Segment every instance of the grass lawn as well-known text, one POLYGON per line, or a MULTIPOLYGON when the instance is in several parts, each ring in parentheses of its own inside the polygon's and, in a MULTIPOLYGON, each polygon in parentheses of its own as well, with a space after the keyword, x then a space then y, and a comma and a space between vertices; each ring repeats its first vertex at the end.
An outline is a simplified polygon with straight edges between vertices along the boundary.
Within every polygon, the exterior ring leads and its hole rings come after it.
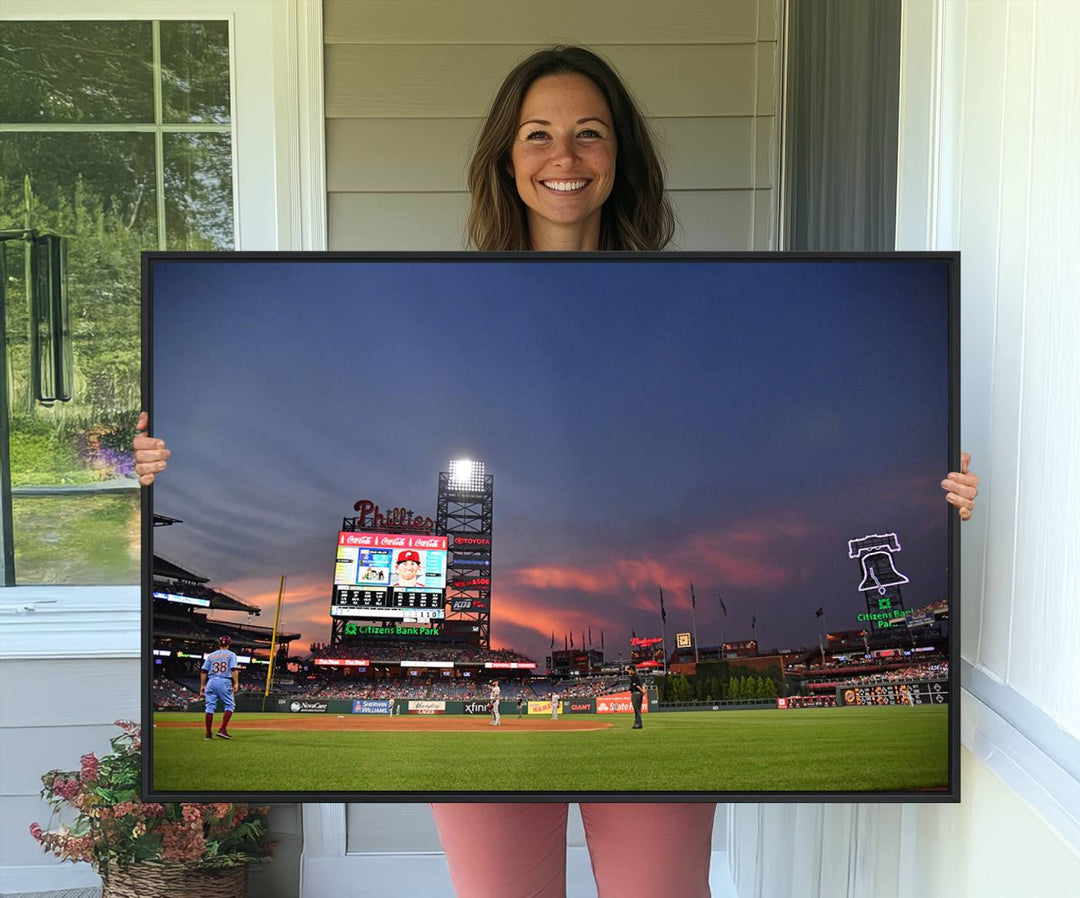
POLYGON ((132 488, 129 492, 101 494, 58 494, 54 496, 13 498, 13 527, 17 576, 19 584, 56 583, 76 585, 138 583, 140 570, 139 535, 140 491, 132 488))
MULTIPOLYGON (((237 714, 230 728, 233 740, 204 740, 201 728, 154 728, 153 733, 153 789, 162 792, 344 792, 551 791, 555 792, 656 791, 894 791, 944 788, 948 780, 948 708, 944 706, 888 707, 710 712, 649 713, 643 730, 632 731, 627 715, 597 717, 615 723, 614 728, 575 732, 515 732, 509 727, 475 732, 359 732, 244 729, 244 720, 276 718, 296 722, 296 714, 237 714)), ((158 712, 156 721, 202 720, 202 714, 158 712)))

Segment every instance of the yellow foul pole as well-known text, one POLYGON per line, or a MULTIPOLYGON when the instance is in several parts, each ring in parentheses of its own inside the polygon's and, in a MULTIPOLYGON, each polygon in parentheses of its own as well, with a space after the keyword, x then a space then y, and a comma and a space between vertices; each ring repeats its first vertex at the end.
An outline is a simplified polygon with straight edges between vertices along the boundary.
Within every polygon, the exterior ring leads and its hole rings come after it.
POLYGON ((275 660, 276 640, 278 630, 285 580, 285 576, 281 574, 279 585, 279 591, 276 610, 270 652, 270 662, 268 668, 263 703, 263 710, 265 710, 265 701, 269 694, 271 685, 275 660))

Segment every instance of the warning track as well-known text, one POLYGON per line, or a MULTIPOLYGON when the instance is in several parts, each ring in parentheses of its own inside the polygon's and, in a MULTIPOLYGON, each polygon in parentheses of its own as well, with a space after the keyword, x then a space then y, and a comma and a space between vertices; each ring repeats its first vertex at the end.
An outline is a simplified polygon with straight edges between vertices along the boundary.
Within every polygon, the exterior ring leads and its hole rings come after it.
MULTIPOLYGON (((494 729, 504 732, 562 732, 593 731, 613 728, 614 723, 584 716, 555 719, 539 717, 529 718, 504 717, 501 726, 496 728, 490 726, 490 718, 486 716, 469 717, 442 715, 356 715, 298 714, 294 717, 269 719, 237 713, 230 725, 231 729, 256 730, 306 731, 408 732, 467 732, 494 729)), ((204 728, 203 721, 166 721, 159 717, 154 721, 157 728, 204 728)))

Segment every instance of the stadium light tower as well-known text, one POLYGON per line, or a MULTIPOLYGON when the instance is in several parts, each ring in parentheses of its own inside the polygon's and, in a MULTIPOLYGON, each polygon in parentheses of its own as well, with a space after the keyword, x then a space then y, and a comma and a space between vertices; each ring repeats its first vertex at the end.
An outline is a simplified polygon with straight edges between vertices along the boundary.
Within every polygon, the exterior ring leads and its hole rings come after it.
POLYGON ((449 462, 449 486, 453 489, 465 492, 473 492, 482 493, 484 489, 485 471, 485 466, 483 461, 476 462, 468 459, 460 459, 449 462))
POLYGON ((436 517, 436 532, 448 536, 450 556, 447 567, 447 621, 467 622, 477 633, 479 645, 484 648, 490 647, 493 483, 492 475, 486 473, 484 462, 470 459, 457 459, 450 462, 448 471, 440 472, 436 517))

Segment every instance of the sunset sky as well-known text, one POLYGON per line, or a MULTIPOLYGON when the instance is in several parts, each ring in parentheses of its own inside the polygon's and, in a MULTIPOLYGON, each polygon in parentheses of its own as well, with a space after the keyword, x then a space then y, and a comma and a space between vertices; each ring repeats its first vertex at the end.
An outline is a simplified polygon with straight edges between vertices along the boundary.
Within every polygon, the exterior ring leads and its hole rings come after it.
POLYGON ((628 656, 630 634, 660 635, 658 585, 664 587, 669 648, 676 632, 692 630, 689 582, 695 583, 699 644, 750 638, 754 615, 761 648, 816 645, 823 622, 813 612, 822 605, 829 630, 852 629, 864 605, 859 564, 847 556, 847 540, 873 533, 897 532, 905 606, 941 599, 947 589, 947 510, 938 483, 947 470, 946 264, 926 262, 704 261, 498 260, 472 255, 451 261, 250 261, 223 254, 222 261, 156 262, 153 302, 153 434, 165 438, 174 456, 154 488, 154 511, 185 522, 154 532, 154 551, 210 577, 211 583, 265 609, 259 624, 271 625, 279 575, 287 576, 285 629, 304 634, 300 644, 326 640, 337 530, 361 497, 435 518, 437 479, 453 457, 481 458, 494 478, 492 645, 519 649, 542 664, 554 632, 559 649, 567 633, 604 640, 607 657, 628 656))

